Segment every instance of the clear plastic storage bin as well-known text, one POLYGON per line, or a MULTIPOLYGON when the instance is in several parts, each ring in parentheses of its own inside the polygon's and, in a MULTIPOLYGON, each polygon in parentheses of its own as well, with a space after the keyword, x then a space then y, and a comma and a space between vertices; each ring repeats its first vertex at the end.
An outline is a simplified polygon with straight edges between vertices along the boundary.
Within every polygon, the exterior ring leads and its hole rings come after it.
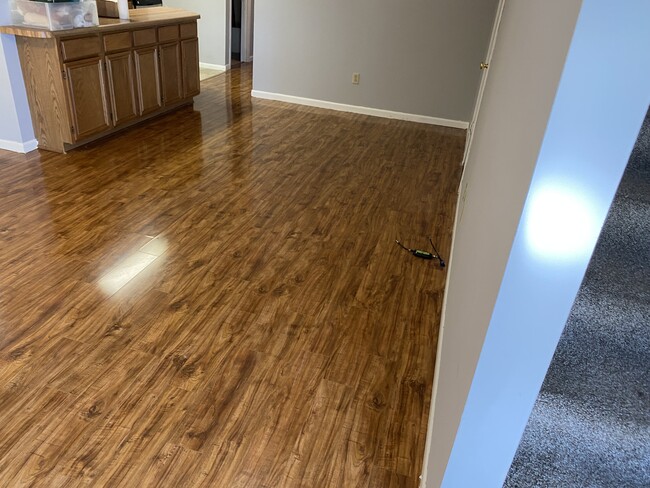
POLYGON ((11 9, 12 21, 13 25, 23 25, 55 30, 60 30, 95 26, 99 24, 99 20, 96 2, 95 0, 85 0, 74 2, 61 2, 53 3, 28 0, 10 0, 9 4, 11 9))

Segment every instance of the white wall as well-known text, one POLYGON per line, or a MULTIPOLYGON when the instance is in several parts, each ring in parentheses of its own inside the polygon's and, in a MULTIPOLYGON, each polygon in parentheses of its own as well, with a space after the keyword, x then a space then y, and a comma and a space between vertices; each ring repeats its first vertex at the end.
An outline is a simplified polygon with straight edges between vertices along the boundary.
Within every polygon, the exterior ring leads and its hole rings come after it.
MULTIPOLYGON (((650 32, 647 28, 650 6, 645 0, 632 0, 614 5, 606 0, 584 1, 572 41, 570 35, 580 1, 555 0, 543 2, 507 2, 500 40, 501 59, 490 68, 519 64, 522 71, 539 70, 527 84, 523 73, 509 77, 517 85, 500 88, 511 92, 511 103, 483 107, 478 123, 488 126, 483 135, 499 142, 492 153, 474 152, 464 181, 468 186, 456 231, 434 398, 433 416, 428 439, 425 484, 426 488, 479 486, 501 488, 590 258, 594 246, 650 102, 650 32), (549 95, 553 95, 569 40, 570 49, 549 117, 549 95), (604 69, 594 71, 594 59, 604 69), (537 107, 529 107, 531 97, 537 107)), ((476 145, 481 130, 477 125, 476 145)))
POLYGON ((486 52, 498 0, 331 0, 325 1, 276 0, 259 2, 255 5, 255 49, 254 90, 258 91, 459 121, 470 121, 480 76, 479 66, 486 52), (357 87, 351 83, 353 71, 361 74, 361 83, 357 87))
MULTIPOLYGON (((0 149, 4 149, 19 152, 27 152, 36 148, 28 104, 15 42, 14 36, 0 35, 0 114, 0 149)), ((0 6, 0 24, 9 24, 8 6, 3 2, 0 6)))
POLYGON ((223 69, 230 63, 230 55, 226 40, 227 31, 229 24, 230 0, 164 0, 164 6, 188 10, 200 14, 202 18, 198 21, 200 62, 204 64, 223 69))

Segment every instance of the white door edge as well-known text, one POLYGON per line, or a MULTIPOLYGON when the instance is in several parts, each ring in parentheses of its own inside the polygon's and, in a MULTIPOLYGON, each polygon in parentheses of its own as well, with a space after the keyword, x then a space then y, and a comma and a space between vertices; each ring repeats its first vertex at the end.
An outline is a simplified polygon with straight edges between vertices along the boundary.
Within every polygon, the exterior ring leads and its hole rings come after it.
POLYGON ((485 61, 488 65, 487 69, 483 70, 472 117, 467 132, 465 150, 461 165, 465 166, 468 159, 473 138, 474 129, 480 109, 489 72, 489 64, 491 63, 498 35, 499 28, 506 0, 500 0, 497 9, 485 61))

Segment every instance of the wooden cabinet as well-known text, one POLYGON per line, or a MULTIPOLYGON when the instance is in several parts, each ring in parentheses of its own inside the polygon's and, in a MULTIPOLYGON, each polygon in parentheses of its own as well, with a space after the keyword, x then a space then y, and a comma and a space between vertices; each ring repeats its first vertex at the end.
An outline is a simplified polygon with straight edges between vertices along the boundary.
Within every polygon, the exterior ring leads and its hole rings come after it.
POLYGON ((158 59, 158 48, 154 45, 153 47, 137 49, 134 52, 137 86, 137 92, 139 103, 138 115, 142 116, 157 111, 162 107, 162 102, 160 88, 160 74, 158 59))
POLYGON ((166 106, 176 103, 183 98, 182 77, 180 48, 180 44, 177 42, 166 44, 160 46, 160 66, 162 93, 163 104, 166 106))
POLYGON ((133 56, 132 51, 127 51, 120 53, 106 55, 106 65, 109 93, 111 102, 112 122, 114 126, 119 126, 136 118, 139 114, 136 95, 133 56))
POLYGON ((65 77, 70 98, 70 106, 72 117, 72 129, 75 141, 80 140, 110 129, 111 124, 102 59, 98 57, 64 64, 65 77))
POLYGON ((185 40, 181 41, 181 51, 183 75, 183 97, 190 97, 199 94, 200 90, 199 56, 198 39, 194 38, 194 39, 185 40))
POLYGON ((51 32, 27 28, 13 29, 12 33, 18 36, 18 45, 35 132, 41 148, 62 152, 153 116, 192 102, 192 98, 200 92, 197 27, 195 14, 188 14, 177 19, 161 19, 156 15, 144 13, 137 16, 148 19, 146 23, 108 24, 77 33, 73 30, 51 32))

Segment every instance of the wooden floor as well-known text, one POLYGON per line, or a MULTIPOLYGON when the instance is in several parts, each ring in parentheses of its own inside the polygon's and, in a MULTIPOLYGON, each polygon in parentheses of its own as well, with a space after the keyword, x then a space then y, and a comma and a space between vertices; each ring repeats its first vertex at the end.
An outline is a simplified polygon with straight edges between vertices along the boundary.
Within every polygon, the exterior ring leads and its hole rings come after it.
POLYGON ((265 487, 416 487, 421 470, 445 273, 431 261, 418 260, 396 246, 395 237, 425 249, 431 234, 444 257, 448 257, 464 135, 463 131, 250 99, 251 67, 245 66, 206 81, 195 105, 65 155, 36 151, 26 156, 0 152, 0 486, 265 487))

